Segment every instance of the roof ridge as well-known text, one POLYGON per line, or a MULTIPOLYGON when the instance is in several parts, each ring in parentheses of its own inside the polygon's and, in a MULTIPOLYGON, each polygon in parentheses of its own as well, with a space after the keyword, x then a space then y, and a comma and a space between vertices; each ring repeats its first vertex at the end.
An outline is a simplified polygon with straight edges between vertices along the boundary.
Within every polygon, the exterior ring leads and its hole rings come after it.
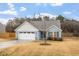
POLYGON ((61 28, 60 23, 60 21, 59 20, 55 20, 53 21, 44 21, 46 22, 42 21, 29 21, 29 23, 30 23, 38 29, 42 31, 46 30, 45 29, 45 28, 44 28, 46 24, 46 29, 48 28, 53 25, 58 26, 56 27, 61 28), (44 24, 45 24, 45 25, 44 26, 44 24))

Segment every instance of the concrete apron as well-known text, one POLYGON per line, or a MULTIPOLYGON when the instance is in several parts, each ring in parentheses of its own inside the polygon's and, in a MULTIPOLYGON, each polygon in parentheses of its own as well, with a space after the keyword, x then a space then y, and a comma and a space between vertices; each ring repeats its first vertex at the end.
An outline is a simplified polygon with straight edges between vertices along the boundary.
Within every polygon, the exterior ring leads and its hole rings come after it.
POLYGON ((1 42, 0 43, 0 48, 7 48, 17 44, 22 44, 20 43, 29 42, 25 40, 13 40, 13 41, 1 42))

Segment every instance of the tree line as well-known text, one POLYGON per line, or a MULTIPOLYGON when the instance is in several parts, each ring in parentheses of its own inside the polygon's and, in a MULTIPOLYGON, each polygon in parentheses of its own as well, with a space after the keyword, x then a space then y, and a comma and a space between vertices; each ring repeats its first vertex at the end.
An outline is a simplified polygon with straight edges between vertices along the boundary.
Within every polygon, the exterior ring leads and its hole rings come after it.
MULTIPOLYGON (((77 21, 73 19, 68 19, 61 15, 58 16, 54 19, 53 18, 51 19, 50 20, 48 16, 44 16, 45 20, 50 21, 51 20, 60 20, 61 24, 61 28, 63 31, 64 32, 74 33, 78 33, 79 31, 79 21, 77 21)), ((36 20, 40 21, 43 19, 41 17, 35 18, 36 17, 32 18, 26 18, 28 17, 22 18, 16 18, 16 16, 13 20, 9 20, 7 23, 6 28, 6 32, 14 32, 15 29, 21 24, 25 21, 29 21, 27 22, 32 21, 38 21, 36 20)))

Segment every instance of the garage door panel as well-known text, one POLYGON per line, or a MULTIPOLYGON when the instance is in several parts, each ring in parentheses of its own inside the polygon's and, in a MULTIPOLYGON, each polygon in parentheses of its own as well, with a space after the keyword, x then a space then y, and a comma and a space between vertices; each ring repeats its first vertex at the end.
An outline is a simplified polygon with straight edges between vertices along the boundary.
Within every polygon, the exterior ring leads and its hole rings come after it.
POLYGON ((35 40, 35 33, 19 33, 18 37, 20 38, 18 39, 27 40, 35 40))
POLYGON ((18 35, 19 40, 20 39, 25 39, 26 38, 25 34, 21 33, 18 35))

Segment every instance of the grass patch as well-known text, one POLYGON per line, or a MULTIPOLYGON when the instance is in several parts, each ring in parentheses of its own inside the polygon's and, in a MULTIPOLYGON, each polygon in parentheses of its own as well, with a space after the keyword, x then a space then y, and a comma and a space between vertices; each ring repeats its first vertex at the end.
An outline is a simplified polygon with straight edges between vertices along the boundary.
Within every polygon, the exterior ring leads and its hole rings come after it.
POLYGON ((15 33, 3 32, 5 33, 0 33, 0 39, 7 39, 5 40, 9 39, 12 40, 16 38, 15 35, 15 33))
POLYGON ((49 43, 42 43, 39 45, 52 45, 49 43))
POLYGON ((29 42, 25 42, 21 44, 18 44, 14 46, 4 49, 0 49, 0 55, 3 56, 7 56, 5 55, 12 56, 79 56, 79 39, 78 41, 79 38, 78 37, 74 38, 75 37, 69 38, 70 37, 67 37, 63 38, 63 41, 48 41, 46 42, 52 45, 40 45, 40 44, 45 42, 43 41, 35 41, 37 42, 33 41, 29 42), (75 40, 76 39, 78 40, 75 40))

